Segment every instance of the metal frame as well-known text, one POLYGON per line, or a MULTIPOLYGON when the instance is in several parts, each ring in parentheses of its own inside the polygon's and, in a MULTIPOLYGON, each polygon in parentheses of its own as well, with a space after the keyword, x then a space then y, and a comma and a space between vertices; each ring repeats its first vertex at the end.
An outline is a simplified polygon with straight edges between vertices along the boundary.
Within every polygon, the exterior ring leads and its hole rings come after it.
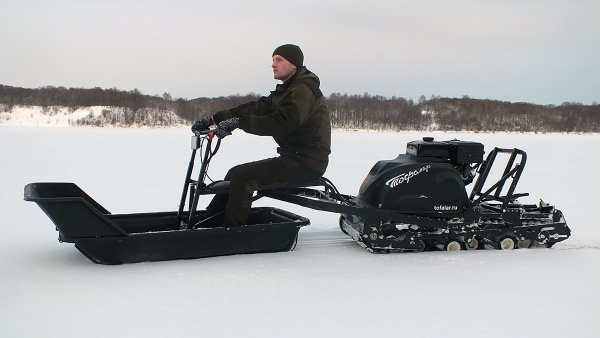
POLYGON ((517 198, 528 196, 528 193, 515 193, 516 187, 526 164, 527 155, 524 151, 515 148, 511 149, 504 149, 495 147, 490 153, 479 169, 479 175, 475 183, 469 198, 470 202, 469 210, 483 202, 493 200, 498 201, 502 203, 502 210, 506 209, 510 203, 514 203, 517 198), (508 160, 503 173, 500 179, 486 191, 482 192, 482 190, 499 153, 511 154, 508 160), (505 195, 501 195, 505 185, 510 179, 511 183, 505 195))

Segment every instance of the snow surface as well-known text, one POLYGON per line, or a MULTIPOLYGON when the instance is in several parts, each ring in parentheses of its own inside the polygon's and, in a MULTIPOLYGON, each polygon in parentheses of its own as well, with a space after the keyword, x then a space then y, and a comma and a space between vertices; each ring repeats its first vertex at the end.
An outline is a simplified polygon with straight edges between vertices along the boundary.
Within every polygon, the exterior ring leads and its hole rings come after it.
MULTIPOLYGON (((400 336, 407 337, 600 337, 600 234, 598 216, 600 135, 334 132, 331 161, 326 175, 345 194, 355 194, 366 173, 377 160, 394 158, 405 150, 406 142, 428 136, 445 139, 455 138, 483 142, 488 152, 494 147, 519 147, 528 152, 528 162, 518 190, 532 194, 521 201, 536 203, 539 197, 562 210, 574 235, 551 249, 501 251, 437 252, 376 255, 367 252, 338 229, 337 215, 264 199, 256 205, 272 205, 310 218, 312 224, 301 229, 297 248, 290 252, 107 266, 92 263, 70 244, 58 242, 53 224, 34 203, 23 201, 23 187, 30 182, 75 182, 112 213, 127 213, 176 210, 190 154, 189 128, 135 129, 9 126, 0 124, 0 223, 5 236, 0 248, 0 337, 307 337, 311 336, 356 337, 400 336)), ((212 178, 219 179, 234 164, 275 155, 273 140, 237 131, 225 140, 211 167, 212 178)))

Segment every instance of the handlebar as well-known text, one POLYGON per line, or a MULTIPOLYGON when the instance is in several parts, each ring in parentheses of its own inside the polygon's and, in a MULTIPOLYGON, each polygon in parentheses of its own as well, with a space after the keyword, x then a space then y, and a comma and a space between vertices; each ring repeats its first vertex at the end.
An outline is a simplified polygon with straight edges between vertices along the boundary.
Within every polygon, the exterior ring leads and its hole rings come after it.
POLYGON ((197 210, 196 209, 200 192, 206 185, 207 171, 212 157, 217 153, 222 139, 218 138, 215 145, 212 144, 216 129, 206 129, 208 130, 193 131, 191 143, 192 154, 190 160, 177 216, 177 223, 181 229, 187 228, 192 226, 195 213, 191 211, 189 213, 187 223, 183 221, 184 213, 183 213, 186 202, 188 190, 190 193, 190 210, 197 210), (194 181, 191 177, 198 149, 203 153, 200 160, 201 164, 198 180, 194 181))
POLYGON ((195 135, 199 137, 203 135, 210 135, 208 136, 212 139, 214 137, 216 130, 217 129, 208 129, 204 130, 198 130, 193 132, 195 135))

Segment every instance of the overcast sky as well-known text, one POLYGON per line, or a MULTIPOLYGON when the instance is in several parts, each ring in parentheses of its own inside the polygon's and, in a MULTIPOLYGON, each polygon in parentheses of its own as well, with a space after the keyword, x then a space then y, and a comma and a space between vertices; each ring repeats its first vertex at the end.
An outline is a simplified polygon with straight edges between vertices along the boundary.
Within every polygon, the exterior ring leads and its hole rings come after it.
POLYGON ((283 43, 299 44, 305 55, 305 65, 320 77, 323 93, 373 94, 418 99, 421 95, 451 97, 470 96, 474 98, 545 104, 560 104, 565 101, 589 104, 600 99, 600 0, 466 0, 446 1, 408 0, 314 1, 221 0, 117 1, 55 0, 51 1, 1 0, 0 5, 0 84, 33 88, 49 85, 86 88, 96 87, 129 90, 136 88, 148 95, 169 93, 175 98, 211 97, 251 93, 268 95, 277 83, 270 68, 272 51, 283 43))

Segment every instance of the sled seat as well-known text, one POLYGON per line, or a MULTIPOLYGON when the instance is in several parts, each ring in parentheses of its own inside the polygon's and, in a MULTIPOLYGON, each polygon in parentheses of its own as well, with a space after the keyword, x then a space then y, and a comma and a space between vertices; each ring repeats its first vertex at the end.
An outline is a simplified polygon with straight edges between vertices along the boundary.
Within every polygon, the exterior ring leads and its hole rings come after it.
MULTIPOLYGON (((289 184, 275 188, 263 189, 261 190, 279 190, 295 188, 299 188, 321 186, 327 186, 326 180, 323 176, 320 179, 314 180, 298 183, 289 184)), ((230 187, 230 181, 223 180, 219 180, 207 185, 204 190, 202 194, 211 194, 227 192, 230 187)))

